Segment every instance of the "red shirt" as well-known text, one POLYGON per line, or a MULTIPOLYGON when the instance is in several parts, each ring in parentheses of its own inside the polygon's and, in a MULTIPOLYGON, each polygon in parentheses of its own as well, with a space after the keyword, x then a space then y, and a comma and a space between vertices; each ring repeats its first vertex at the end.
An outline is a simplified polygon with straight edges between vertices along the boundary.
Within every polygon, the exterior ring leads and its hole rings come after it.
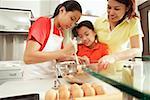
POLYGON ((78 50, 77 55, 82 57, 83 56, 87 56, 89 58, 90 62, 90 63, 94 63, 98 62, 99 59, 104 56, 108 54, 108 46, 105 44, 101 43, 97 43, 94 47, 94 48, 91 49, 86 46, 82 44, 79 44, 78 46, 78 50))
MULTIPOLYGON (((38 42, 41 46, 39 50, 42 51, 45 46, 50 35, 51 25, 51 19, 47 17, 41 17, 37 19, 32 25, 29 30, 28 39, 29 40, 33 40, 38 42)), ((58 28, 54 25, 54 32, 53 33, 59 36, 60 36, 60 32, 58 28)))

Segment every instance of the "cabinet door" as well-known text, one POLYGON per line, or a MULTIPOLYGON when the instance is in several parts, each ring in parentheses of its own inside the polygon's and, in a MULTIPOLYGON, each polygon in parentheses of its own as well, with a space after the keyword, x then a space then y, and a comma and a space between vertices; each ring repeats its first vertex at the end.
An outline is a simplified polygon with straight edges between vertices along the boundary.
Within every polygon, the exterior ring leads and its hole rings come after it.
POLYGON ((149 30, 149 23, 148 23, 150 19, 149 13, 150 7, 150 1, 149 0, 145 2, 138 6, 139 12, 140 10, 141 23, 144 34, 143 43, 143 55, 149 55, 150 53, 150 45, 149 30))

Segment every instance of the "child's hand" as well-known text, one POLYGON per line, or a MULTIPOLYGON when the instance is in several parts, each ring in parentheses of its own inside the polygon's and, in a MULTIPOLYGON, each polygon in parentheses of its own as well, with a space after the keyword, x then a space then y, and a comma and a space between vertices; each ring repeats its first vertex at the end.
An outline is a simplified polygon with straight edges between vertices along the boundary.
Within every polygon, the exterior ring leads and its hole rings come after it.
POLYGON ((78 56, 79 62, 82 64, 87 64, 85 65, 90 64, 90 61, 88 57, 86 56, 81 56, 83 57, 78 56))

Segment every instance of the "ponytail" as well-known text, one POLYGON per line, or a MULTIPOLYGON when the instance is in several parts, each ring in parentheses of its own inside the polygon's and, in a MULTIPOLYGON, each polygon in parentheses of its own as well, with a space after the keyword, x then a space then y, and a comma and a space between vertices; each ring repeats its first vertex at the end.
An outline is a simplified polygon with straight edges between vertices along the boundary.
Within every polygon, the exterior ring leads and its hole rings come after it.
POLYGON ((59 10, 62 6, 62 4, 59 4, 56 8, 52 17, 53 18, 59 14, 59 10))
POLYGON ((132 2, 132 11, 130 16, 128 17, 131 18, 136 17, 137 16, 136 11, 136 5, 135 0, 131 0, 132 2))
POLYGON ((75 11, 76 10, 80 12, 81 13, 82 13, 82 9, 81 6, 77 1, 73 0, 69 0, 64 2, 63 3, 58 5, 55 10, 54 15, 51 17, 53 18, 59 14, 59 11, 61 7, 65 7, 66 11, 75 11))

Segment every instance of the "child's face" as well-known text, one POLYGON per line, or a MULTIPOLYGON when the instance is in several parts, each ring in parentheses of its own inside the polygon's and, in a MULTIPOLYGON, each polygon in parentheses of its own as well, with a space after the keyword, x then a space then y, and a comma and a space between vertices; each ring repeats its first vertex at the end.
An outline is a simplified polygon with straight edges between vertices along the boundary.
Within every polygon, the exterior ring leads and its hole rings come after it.
POLYGON ((95 39, 95 37, 96 33, 92 30, 84 26, 83 26, 77 30, 77 32, 82 42, 82 44, 83 44, 88 47, 89 47, 94 43, 95 39))
POLYGON ((76 10, 74 11, 70 11, 66 12, 64 9, 64 11, 60 13, 59 20, 59 24, 62 29, 68 29, 74 26, 76 22, 80 19, 81 13, 80 12, 76 10))
POLYGON ((122 19, 125 14, 127 10, 127 8, 124 4, 117 2, 119 1, 113 0, 108 0, 108 6, 107 10, 108 14, 108 17, 111 22, 116 23, 120 20, 122 19))

